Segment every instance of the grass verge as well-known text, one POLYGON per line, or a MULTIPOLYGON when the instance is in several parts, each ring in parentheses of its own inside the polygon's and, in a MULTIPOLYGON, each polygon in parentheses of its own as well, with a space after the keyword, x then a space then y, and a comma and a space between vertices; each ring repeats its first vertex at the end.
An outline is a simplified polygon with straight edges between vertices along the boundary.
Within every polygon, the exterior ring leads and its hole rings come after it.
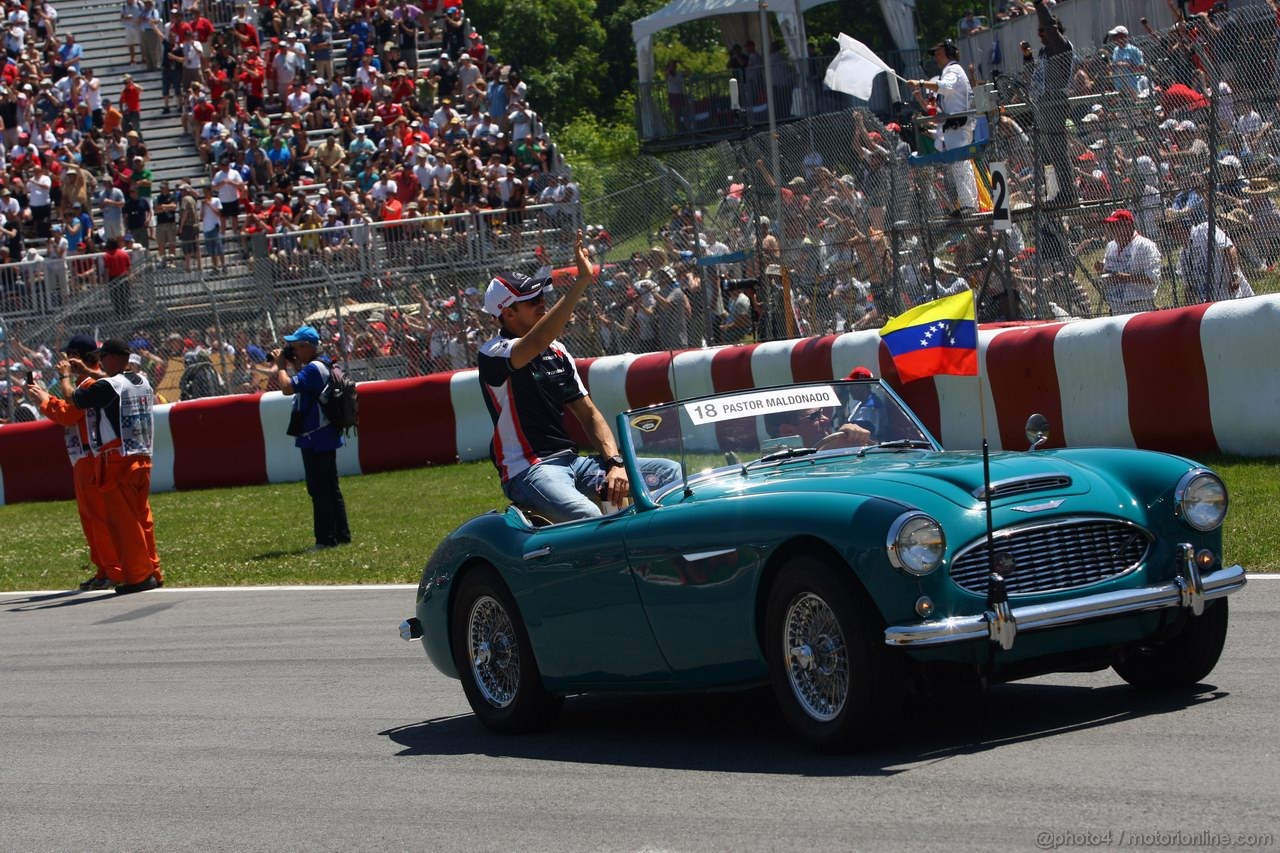
MULTIPOLYGON (((310 503, 302 483, 158 494, 151 499, 167 586, 329 583, 417 583, 422 566, 439 539, 465 519, 505 505, 494 470, 488 461, 346 478, 342 484, 355 541, 352 546, 311 554, 310 503)), ((91 573, 74 502, 26 503, 0 508, 0 521, 9 534, 0 539, 0 590, 54 589, 71 588, 91 573)), ((1226 528, 1226 558, 1253 571, 1280 572, 1280 525, 1271 509, 1280 503, 1280 460, 1219 457, 1205 461, 1225 478, 1233 501, 1226 528)))

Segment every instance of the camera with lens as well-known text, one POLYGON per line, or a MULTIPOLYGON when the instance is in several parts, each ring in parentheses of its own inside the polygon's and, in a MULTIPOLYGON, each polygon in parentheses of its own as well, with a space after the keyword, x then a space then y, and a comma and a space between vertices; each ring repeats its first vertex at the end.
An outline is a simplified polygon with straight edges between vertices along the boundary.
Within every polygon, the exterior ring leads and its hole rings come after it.
POLYGON ((290 343, 285 346, 281 352, 284 359, 288 361, 293 361, 296 356, 294 344, 290 343))

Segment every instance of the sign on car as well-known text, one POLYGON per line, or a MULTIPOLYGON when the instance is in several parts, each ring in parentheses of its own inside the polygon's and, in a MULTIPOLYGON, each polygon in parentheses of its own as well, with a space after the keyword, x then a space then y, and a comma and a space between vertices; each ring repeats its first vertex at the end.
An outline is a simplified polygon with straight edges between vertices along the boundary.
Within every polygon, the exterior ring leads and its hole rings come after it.
POLYGON ((832 386, 807 386, 801 389, 789 389, 753 392, 686 403, 683 408, 693 424, 699 426, 744 417, 763 415, 803 408, 815 408, 838 407, 843 405, 832 386))

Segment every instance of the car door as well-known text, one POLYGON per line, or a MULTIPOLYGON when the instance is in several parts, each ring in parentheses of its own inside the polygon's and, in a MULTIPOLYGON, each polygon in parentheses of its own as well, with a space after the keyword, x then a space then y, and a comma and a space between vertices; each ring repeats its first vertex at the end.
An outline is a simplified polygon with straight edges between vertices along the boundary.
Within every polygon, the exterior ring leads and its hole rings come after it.
POLYGON ((613 516, 572 522, 541 528, 525 541, 523 558, 533 612, 541 622, 541 633, 547 638, 550 647, 540 650, 539 661, 545 679, 568 681, 581 686, 670 681, 671 674, 650 628, 629 569, 625 544, 625 530, 636 520, 633 509, 613 516))
POLYGON ((755 638, 754 592, 762 548, 754 545, 744 520, 734 515, 733 501, 717 501, 705 504, 683 504, 654 508, 635 519, 627 530, 627 544, 636 585, 658 645, 677 677, 710 682, 729 682, 762 676, 764 663, 755 638))

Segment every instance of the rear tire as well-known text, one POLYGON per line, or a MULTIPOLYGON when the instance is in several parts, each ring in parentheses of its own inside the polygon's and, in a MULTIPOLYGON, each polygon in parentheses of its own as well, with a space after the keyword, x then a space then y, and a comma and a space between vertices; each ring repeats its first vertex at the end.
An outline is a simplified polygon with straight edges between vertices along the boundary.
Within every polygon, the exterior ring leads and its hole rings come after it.
POLYGON ((1199 616, 1189 615, 1181 631, 1170 640, 1157 644, 1136 646, 1124 658, 1113 665, 1115 672, 1129 684, 1146 689, 1170 689, 1190 686, 1200 682, 1215 668, 1225 643, 1229 611, 1228 602, 1225 598, 1206 603, 1205 611, 1199 616))
POLYGON ((478 719, 488 728, 497 733, 514 734, 539 730, 552 722, 562 706, 563 699, 547 692, 544 688, 528 635, 513 597, 496 572, 490 567, 472 569, 464 575, 451 612, 451 636, 454 661, 468 701, 478 719))
POLYGON ((900 706, 902 694, 899 664, 884 645, 882 619, 869 598, 852 577, 840 577, 837 571, 813 555, 792 557, 780 572, 768 595, 764 641, 773 689, 784 717, 795 733, 822 751, 845 751, 866 748, 882 734, 892 712, 900 706))

